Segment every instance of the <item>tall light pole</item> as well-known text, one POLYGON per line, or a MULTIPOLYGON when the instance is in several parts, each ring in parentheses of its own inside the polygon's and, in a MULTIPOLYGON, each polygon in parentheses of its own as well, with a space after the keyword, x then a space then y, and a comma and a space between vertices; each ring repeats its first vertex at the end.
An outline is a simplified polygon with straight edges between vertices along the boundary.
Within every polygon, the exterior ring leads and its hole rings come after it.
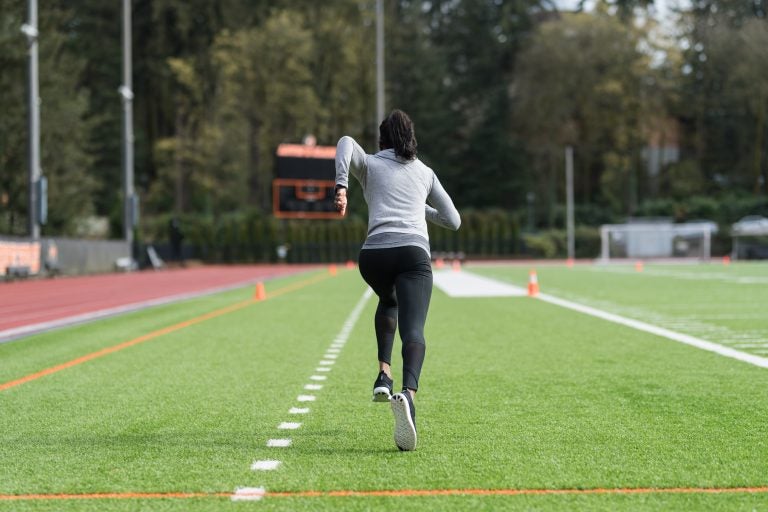
POLYGON ((572 260, 575 254, 575 238, 574 215, 574 194, 573 171, 573 147, 568 146, 565 153, 566 163, 566 195, 567 239, 567 257, 572 260))
POLYGON ((45 221, 45 188, 40 163, 40 108, 38 63, 38 17, 37 0, 28 0, 28 23, 22 25, 21 31, 27 36, 29 47, 28 82, 28 114, 29 136, 28 148, 29 152, 28 200, 28 228, 29 236, 34 240, 40 239, 40 223, 45 221))
POLYGON ((119 89, 123 104, 123 158, 124 198, 124 240, 132 245, 134 224, 137 217, 138 202, 136 200, 134 192, 134 150, 133 146, 134 140, 132 106, 133 95, 132 86, 132 64, 131 41, 132 26, 131 21, 131 0, 123 0, 122 44, 123 42, 123 84, 119 89))
POLYGON ((383 0, 376 0, 376 92, 377 96, 376 107, 377 118, 376 123, 376 128, 383 119, 385 114, 385 80, 384 76, 385 72, 384 63, 384 17, 383 0))

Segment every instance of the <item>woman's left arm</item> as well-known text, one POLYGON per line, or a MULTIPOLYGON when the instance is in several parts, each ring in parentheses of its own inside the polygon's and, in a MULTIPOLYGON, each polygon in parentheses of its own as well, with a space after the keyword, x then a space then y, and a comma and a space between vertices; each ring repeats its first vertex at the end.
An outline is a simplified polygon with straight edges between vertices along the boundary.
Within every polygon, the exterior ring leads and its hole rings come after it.
POLYGON ((443 188, 436 175, 433 175, 433 183, 431 191, 428 197, 429 204, 425 204, 425 214, 427 220, 443 227, 456 231, 460 227, 461 219, 459 214, 447 192, 443 188))

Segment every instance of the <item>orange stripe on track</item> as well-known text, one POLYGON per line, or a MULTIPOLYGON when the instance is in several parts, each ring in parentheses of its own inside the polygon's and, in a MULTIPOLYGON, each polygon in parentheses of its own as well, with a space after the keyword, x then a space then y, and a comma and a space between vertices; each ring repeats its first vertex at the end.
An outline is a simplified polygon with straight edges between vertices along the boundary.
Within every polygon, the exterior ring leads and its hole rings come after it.
MULTIPOLYGON (((237 303, 164 328, 159 329, 133 339, 80 357, 52 367, 47 368, 12 381, 0 384, 0 392, 41 378, 89 361, 159 337, 241 309, 257 302, 253 298, 237 303)), ((274 297, 297 290, 328 278, 330 274, 323 274, 280 288, 272 292, 270 296, 274 297)))
MULTIPOLYGON (((465 496, 576 495, 621 495, 644 494, 744 494, 768 493, 768 486, 751 487, 715 488, 689 487, 665 488, 606 488, 584 489, 444 489, 378 490, 358 491, 348 490, 326 491, 296 491, 255 493, 252 495, 266 498, 317 498, 340 497, 420 497, 465 496)), ((30 494, 16 495, 0 494, 0 501, 70 500, 149 499, 184 499, 233 497, 233 492, 179 492, 155 493, 125 492, 121 493, 58 494, 30 494)), ((248 496, 246 493, 238 496, 248 496)))

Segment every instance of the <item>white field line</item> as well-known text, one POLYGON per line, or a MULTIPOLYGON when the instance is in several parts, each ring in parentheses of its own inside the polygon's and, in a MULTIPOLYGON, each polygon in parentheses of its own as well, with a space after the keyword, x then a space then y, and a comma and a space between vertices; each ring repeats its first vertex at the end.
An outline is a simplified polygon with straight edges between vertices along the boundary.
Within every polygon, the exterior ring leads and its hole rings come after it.
POLYGON ((642 272, 637 272, 637 270, 626 268, 618 268, 599 265, 588 269, 591 271, 598 272, 607 272, 620 274, 645 275, 695 281, 710 280, 722 281, 734 284, 756 285, 763 284, 768 284, 768 277, 758 276, 744 276, 734 275, 728 272, 688 272, 649 268, 646 266, 642 272))
POLYGON ((659 336, 727 357, 742 361, 763 368, 768 368, 768 358, 758 356, 750 354, 692 336, 677 332, 654 325, 625 317, 545 294, 539 294, 538 298, 543 301, 605 320, 659 336))
MULTIPOLYGON (((332 346, 340 349, 347 341, 367 302, 374 293, 368 287, 345 321, 332 346)), ((265 495, 265 489, 261 487, 255 488, 237 488, 231 497, 232 501, 259 500, 265 495)), ((251 465, 251 471, 265 471, 276 470, 283 463, 277 460, 256 460, 251 465)), ((266 447, 275 448, 286 448, 292 444, 292 440, 287 438, 276 438, 267 440, 266 447)), ((298 430, 303 423, 298 422, 282 422, 277 426, 277 430, 298 430)), ((292 415, 311 413, 309 408, 290 407, 288 413, 292 415)), ((322 360, 316 371, 330 371, 334 361, 328 361, 322 360)), ((302 395, 297 396, 297 402, 313 402, 317 399, 315 395, 302 395)), ((320 384, 306 384, 303 389, 317 391, 324 387, 320 384)), ((311 375, 310 380, 319 381, 326 380, 327 376, 311 375)), ((334 353, 334 359, 338 356, 334 353)))

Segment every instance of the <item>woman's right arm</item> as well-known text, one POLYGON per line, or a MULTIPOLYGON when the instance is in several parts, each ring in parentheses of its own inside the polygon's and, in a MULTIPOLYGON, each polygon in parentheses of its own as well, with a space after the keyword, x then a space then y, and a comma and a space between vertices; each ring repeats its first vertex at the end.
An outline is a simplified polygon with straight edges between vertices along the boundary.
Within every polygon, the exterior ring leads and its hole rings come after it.
POLYGON ((350 173, 354 176, 364 185, 365 173, 365 160, 366 154, 359 144, 352 138, 348 136, 343 136, 337 143, 335 162, 336 174, 336 187, 348 188, 349 184, 348 182, 350 173))
POLYGON ((363 187, 365 186, 365 179, 366 175, 365 160, 366 155, 364 151, 354 139, 348 136, 343 136, 337 143, 335 162, 336 173, 334 207, 340 212, 342 216, 346 214, 347 198, 347 191, 349 184, 349 175, 350 173, 357 178, 363 187))

